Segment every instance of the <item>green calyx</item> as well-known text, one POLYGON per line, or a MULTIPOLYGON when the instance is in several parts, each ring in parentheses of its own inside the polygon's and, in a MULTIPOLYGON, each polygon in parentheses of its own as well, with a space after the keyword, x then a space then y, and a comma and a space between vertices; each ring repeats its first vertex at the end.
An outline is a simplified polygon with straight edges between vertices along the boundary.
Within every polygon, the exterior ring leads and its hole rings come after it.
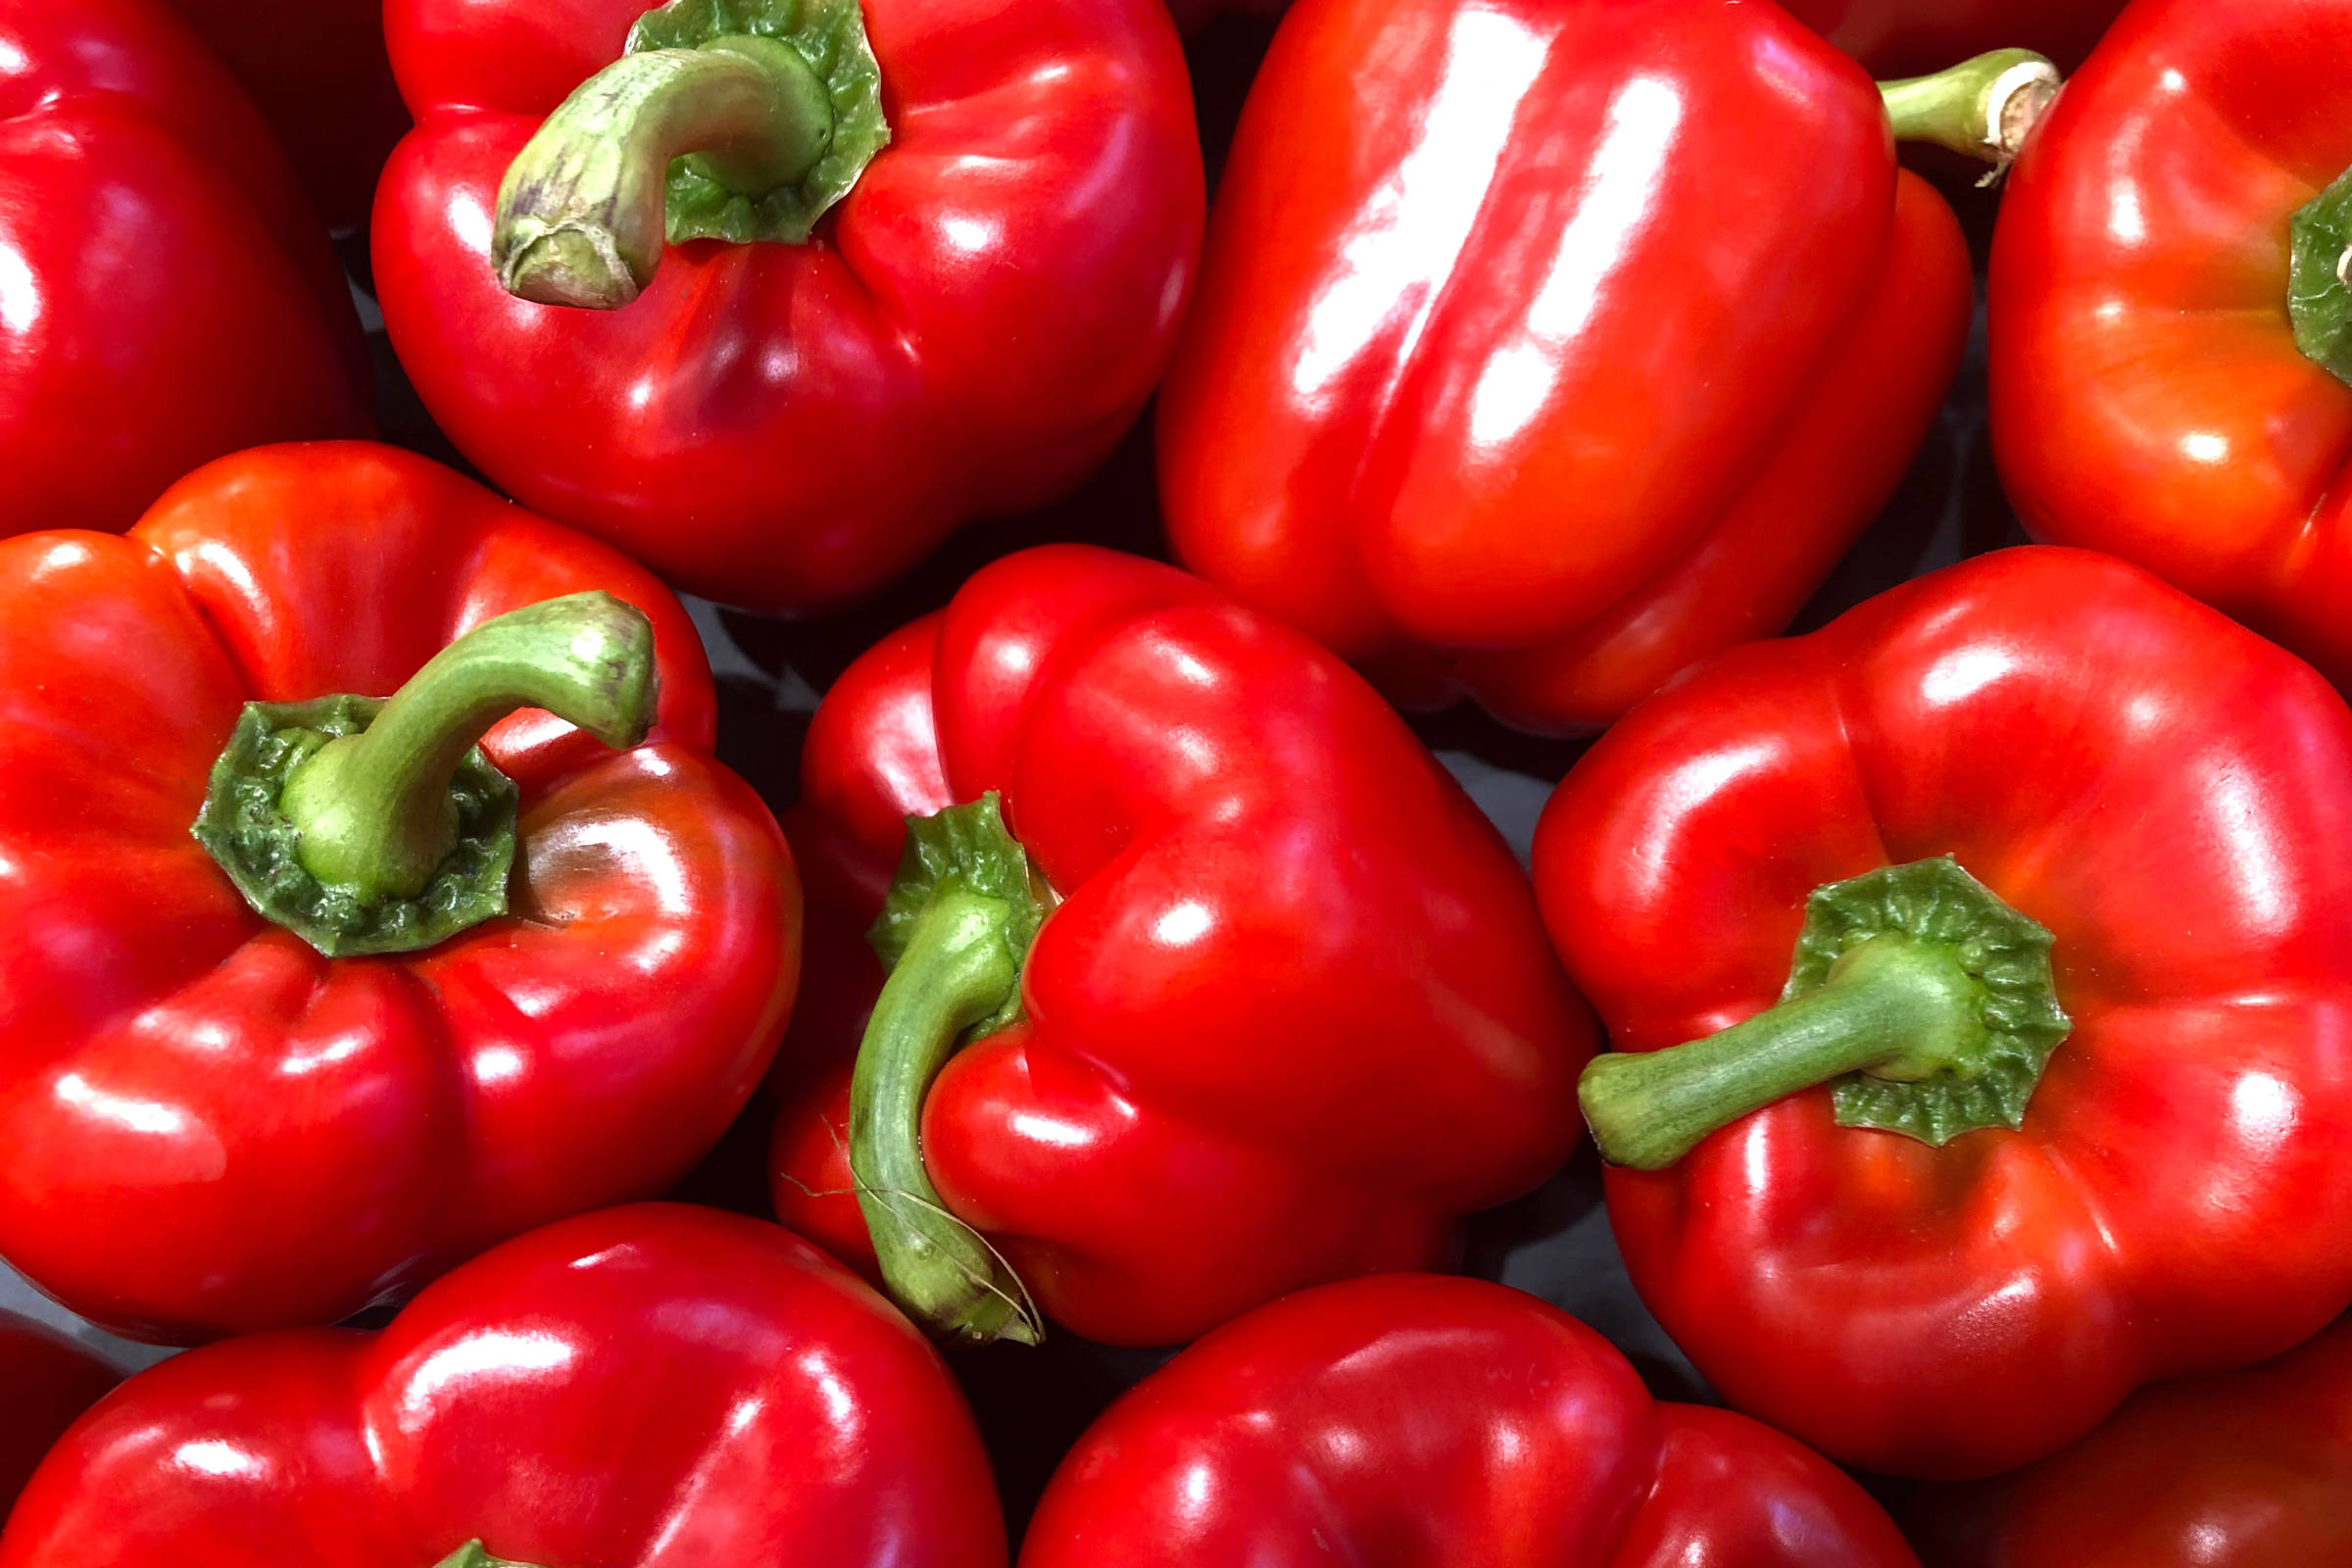
POLYGON ((468 1543, 436 1564, 433 1568, 534 1568, 532 1565, 495 1556, 486 1551, 481 1541, 477 1540, 468 1543))
POLYGON ((1602 1154, 1612 1162, 1647 1170, 1669 1167, 1715 1130, 1788 1096, 1827 1082, 1838 1125, 1903 1134, 1937 1148, 1972 1130, 2019 1127, 2050 1054, 2072 1029, 2056 996, 2049 931, 2005 904, 1948 857, 1886 868, 1817 889, 1810 897, 1791 970, 1779 1005, 1706 1039, 1654 1053, 1607 1054, 1586 1068, 1579 1095, 1602 1154))
POLYGON ((673 0, 634 24, 622 58, 585 83, 552 114, 510 167, 499 194, 491 256, 504 286, 519 297, 545 304, 614 310, 635 299, 659 269, 664 242, 806 243, 822 215, 846 196, 891 135, 882 108, 879 74, 858 0, 673 0))
POLYGON ((248 703, 215 767, 194 833, 254 908, 331 957, 421 951, 506 910, 507 885, 514 855, 517 797, 514 785, 476 749, 469 750, 453 772, 446 795, 455 818, 451 841, 425 887, 412 896, 384 899, 349 882, 323 881, 305 864, 299 853, 301 835, 279 807, 288 779, 329 744, 364 734, 385 705, 373 699, 338 695, 303 704, 248 703))
POLYGON ((544 602, 488 620, 443 650, 388 701, 341 694, 294 704, 248 704, 216 764, 193 832, 254 908, 331 957, 419 952, 504 911, 516 844, 517 790, 477 749, 481 736, 517 708, 543 708, 617 749, 637 745, 650 730, 659 701, 652 629, 642 612, 606 593, 590 592, 544 602))
POLYGON ((1984 183, 1995 182, 2020 153, 2030 132, 2048 110, 2062 85, 2059 73, 2047 58, 2027 49, 2005 49, 1985 53, 1934 75, 1883 82, 1879 86, 1893 135, 1898 141, 1929 142, 1992 166, 1984 183))
POLYGON ((2292 216, 2290 222, 2290 265, 2288 309, 2295 344, 2305 356, 2340 379, 2352 384, 2352 171, 2347 172, 2292 216))
POLYGON ((1018 1277, 981 1235, 950 1213, 924 1170, 920 1146, 922 1109, 932 1082, 954 1052, 1020 1018, 1020 979, 1027 953, 1054 900, 1001 818, 1000 799, 992 792, 977 802, 909 820, 901 869, 869 940, 890 972, 860 1046, 853 1080, 850 1115, 850 1155, 858 1198, 889 1294, 909 1316, 942 1337, 969 1343, 1038 1343, 1043 1326, 1018 1277))

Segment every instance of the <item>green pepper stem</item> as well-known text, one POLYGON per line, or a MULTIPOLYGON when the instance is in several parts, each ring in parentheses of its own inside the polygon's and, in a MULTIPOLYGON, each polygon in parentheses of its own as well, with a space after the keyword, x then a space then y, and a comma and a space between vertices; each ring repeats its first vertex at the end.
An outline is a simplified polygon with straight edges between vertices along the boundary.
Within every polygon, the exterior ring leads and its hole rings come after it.
POLYGON ((703 153, 712 174, 729 190, 755 199, 805 177, 826 153, 834 133, 834 109, 827 84, 798 50, 781 41, 745 35, 724 37, 697 48, 660 49, 626 55, 584 83, 551 115, 511 165, 499 190, 491 257, 503 286, 519 298, 543 304, 611 310, 628 305, 650 283, 660 265, 666 237, 666 184, 670 161, 688 153, 703 153))
POLYGON ((365 901, 413 897, 423 891, 458 840, 457 812, 449 789, 460 762, 489 729, 518 708, 542 708, 616 748, 635 746, 649 733, 657 708, 658 684, 651 624, 641 612, 605 592, 584 592, 536 604, 488 620, 443 650, 392 697, 366 731, 328 743, 288 778, 278 808, 299 833, 299 860, 321 883, 351 887, 365 901))
POLYGON ((930 1086, 966 1032, 999 1012, 1020 982, 1020 959, 1006 933, 1016 914, 1009 901, 978 895, 952 878, 940 884, 917 919, 873 1009, 854 1070, 850 1110, 850 1156, 860 1203, 889 1294, 912 1318, 944 1336, 981 1342, 1003 1339, 1032 1345, 1038 1338, 1020 1284, 979 1235, 949 1212, 924 1169, 920 1149, 922 1110, 930 1086))
POLYGON ((531 1565, 494 1556, 486 1550, 479 1539, 468 1543, 436 1564, 434 1568, 533 1568, 531 1565))
POLYGON ((1655 1052, 1607 1054, 1589 1063, 1579 1085, 1579 1099, 1601 1154, 1612 1163, 1649 1171, 1673 1165, 1712 1132, 1792 1094, 1854 1072, 1912 1082, 1960 1064, 1984 1039, 1983 991, 1950 951, 1890 934, 1860 943, 1838 959, 1826 984, 1702 1040, 1655 1052))
POLYGON ((1936 74, 1880 83, 1881 92, 1896 140, 1930 142, 1993 166, 1996 173, 2012 162, 2058 93, 2062 80, 2053 63, 2037 53, 2021 49, 2005 49, 1984 54, 1936 74))

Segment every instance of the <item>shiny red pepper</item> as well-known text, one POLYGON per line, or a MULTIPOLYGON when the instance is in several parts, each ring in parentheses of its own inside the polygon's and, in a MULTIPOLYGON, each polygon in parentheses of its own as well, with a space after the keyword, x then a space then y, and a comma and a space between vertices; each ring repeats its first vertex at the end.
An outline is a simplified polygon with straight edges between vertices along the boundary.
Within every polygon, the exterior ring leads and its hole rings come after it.
POLYGON ((1905 1521, 1932 1568, 2304 1568, 2352 1560, 2352 1323, 2340 1323, 2299 1348, 2256 1369, 2164 1385, 2139 1392, 2086 1439, 2044 1461, 1985 1483, 1927 1489, 1905 1521))
MULTIPOLYGON (((779 1178, 788 1221, 855 1236, 858 1199, 893 1293, 943 1333, 1025 1338, 1024 1285, 1047 1315, 1089 1338, 1136 1346, 1184 1341, 1288 1290, 1347 1275, 1442 1263, 1457 1217, 1524 1190, 1558 1166, 1575 1139, 1570 1080, 1593 1048, 1589 1019, 1546 950, 1524 878, 1489 823, 1379 697, 1323 650, 1173 569, 1088 547, 1048 547, 1007 558, 971 578, 944 613, 887 640, 846 674, 810 726, 799 826, 821 886, 863 906, 832 915, 853 931, 874 915, 896 961, 867 1027, 839 1146, 815 1102, 780 1129, 779 1150, 815 1157, 779 1178)), ((862 984, 848 966, 812 970, 811 990, 862 984)), ((835 1013, 854 1021, 870 990, 835 1013)))
POLYGON ((0 536, 45 527, 125 528, 176 478, 213 458, 263 442, 366 433, 366 358, 344 278, 269 132, 220 65, 159 0, 0 0, 0 536))
MULTIPOLYGON (((1878 74, 1934 72, 1982 52, 2012 46, 2037 50, 2068 71, 2081 62, 2123 7, 2123 0, 1781 0, 1788 11, 1878 74)), ((1291 0, 1168 0, 1181 28, 1192 33, 1222 13, 1269 15, 1285 10, 1291 0)))
POLYGON ((1976 148, 1986 131, 2010 146, 2051 89, 2047 64, 2005 55, 1885 99, 1860 71, 1774 7, 1645 0, 1562 5, 1553 0, 1303 0, 1285 21, 1250 97, 1219 195, 1199 301, 1159 408, 1162 491, 1177 553, 1191 568, 1315 635, 1415 706, 1468 695, 1518 727, 1561 733, 1601 726, 1699 656, 1785 627, 1896 487, 1957 366, 1971 314, 1971 266, 1952 212, 1926 182, 1896 168, 1890 128, 1976 148))
POLYGON ((380 0, 170 0, 230 67, 275 131, 321 217, 334 225, 355 224, 366 220, 379 172, 409 122, 387 60, 380 0))
POLYGON ((1610 1221, 1636 1287, 1678 1344, 1728 1400, 1837 1458, 1886 1473, 1978 1476, 2041 1457, 2087 1431, 2141 1383, 2257 1361, 2310 1335, 2352 1300, 2352 1057, 2343 1048, 2352 983, 2352 711, 2309 666, 2134 568, 2089 553, 2027 547, 1983 557, 1881 595, 1813 636, 1727 653, 1639 709, 1585 756, 1545 808, 1535 847, 1537 889, 1554 938, 1618 1048, 1588 1070, 1580 1095, 1605 1157, 1610 1221))
POLYGON ((71 1341, 27 1319, 0 1311, 0 1522, 5 1520, 14 1501, 46 1453, 68 1427, 118 1382, 118 1375, 104 1362, 71 1341))
POLYGON ((663 1191, 716 1141, 770 1061, 798 978, 799 891, 784 840, 757 796, 710 756, 714 695, 696 632, 672 596, 616 552, 524 513, 425 460, 376 446, 266 448, 210 466, 178 485, 126 538, 56 531, 0 547, 0 1253, 83 1316, 139 1336, 178 1341, 339 1318, 507 1236, 566 1213, 663 1191), (382 712, 314 700, 402 687, 382 712))
POLYGON ((720 9, 689 0, 648 13, 642 0, 391 0, 386 13, 396 67, 419 124, 388 171, 376 212, 374 271, 393 342, 431 413, 471 461, 523 503, 614 541, 673 581, 724 602, 779 611, 838 602, 878 587, 924 557, 960 520, 1036 507, 1075 486, 1129 427, 1164 368, 1196 269, 1205 196, 1185 63, 1161 0, 753 0, 720 9))
POLYGON ((1732 1412, 1652 1401, 1630 1364, 1601 1336, 1537 1298, 1483 1281, 1407 1276, 1324 1286, 1258 1310, 1186 1351, 1120 1400, 1080 1441, 1050 1486, 1022 1548, 1021 1568, 1300 1568, 1340 1561, 1379 1562, 1386 1568, 1917 1568, 1895 1526, 1854 1482, 1785 1437, 1732 1412))
POLYGON ((2005 198, 1990 270, 1990 400, 1995 451, 2005 487, 2030 531, 2041 539, 2098 549, 2135 562, 2307 658, 2340 685, 2352 681, 2352 623, 2341 611, 2352 586, 2352 290, 2342 276, 2352 232, 2352 86, 2337 64, 2352 47, 2352 0, 2207 4, 2199 0, 2146 0, 2120 23, 2033 139, 2005 198))
POLYGON ((245 1568, 261 1562, 338 1568, 1003 1568, 1006 1545, 985 1455, 965 1405, 938 1356, 888 1303, 804 1243, 765 1223, 699 1207, 645 1205, 573 1218, 505 1245, 433 1285, 379 1335, 318 1329, 255 1337, 175 1357, 138 1376, 67 1438, 31 1484, 0 1542, 4 1568, 245 1568))

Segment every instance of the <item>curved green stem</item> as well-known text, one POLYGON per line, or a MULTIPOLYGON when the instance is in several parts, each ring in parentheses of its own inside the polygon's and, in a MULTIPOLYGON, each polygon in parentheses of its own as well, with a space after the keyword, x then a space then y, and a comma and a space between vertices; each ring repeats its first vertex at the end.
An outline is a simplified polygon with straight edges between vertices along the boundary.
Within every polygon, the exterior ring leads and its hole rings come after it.
POLYGON ((414 897, 423 891, 459 839, 451 785, 461 763, 488 730, 517 709, 542 708, 617 749, 637 745, 651 729, 659 697, 651 624, 640 611, 605 592, 584 592, 541 603, 492 618, 444 649, 391 698, 363 732, 328 742, 290 774, 278 808, 298 834, 300 862, 318 882, 350 889, 364 902, 414 897))
POLYGON ((979 1235, 950 1213, 927 1176, 920 1150, 922 1111, 929 1088, 967 1031, 999 1014, 1018 990, 1021 956, 1011 937, 1016 911, 1012 901, 976 894, 952 878, 933 889, 874 1007, 857 1061, 850 1104, 850 1152, 859 1200, 889 1293, 908 1314, 943 1335, 981 1342, 1002 1339, 1034 1344, 1037 1337, 1019 1282, 979 1235))
POLYGON ((666 48, 626 55, 576 90, 543 124, 511 166, 500 188, 491 256, 503 286, 520 298, 544 304, 613 310, 632 302, 656 274, 666 239, 669 164, 686 153, 703 153, 704 172, 732 193, 756 200, 808 176, 833 144, 835 114, 828 84, 794 46, 770 38, 739 34, 690 48, 666 48))
POLYGON ((1871 939, 1842 956, 1822 988, 1792 999, 1706 1039, 1652 1053, 1611 1054, 1593 1059, 1580 1081, 1579 1098, 1601 1153, 1612 1163, 1649 1171, 1671 1166, 1717 1129, 1790 1095, 1856 1071, 1912 1081, 1960 1065, 1984 1039, 1980 990, 1952 954, 1890 935, 1871 939))
POLYGON ((1996 175, 2017 157, 2029 134, 2055 99, 2061 84, 2060 74, 2049 60, 2029 50, 2004 49, 1982 55, 1936 74, 1881 83, 1881 92, 1896 140, 1929 142, 1992 165, 1996 175))
POLYGON ((2072 1028, 2058 1001, 2050 956, 2053 936, 1945 857, 1887 867, 1818 888, 1810 895, 1787 988, 1778 1005, 1706 1039, 1656 1052, 1603 1055, 1587 1066, 1579 1096, 1602 1155, 1615 1164, 1655 1170, 1675 1163, 1709 1134, 1789 1095, 1830 1082, 1838 1125, 1903 1134, 1937 1148, 1972 1130, 2020 1127, 2048 1057, 2072 1028))

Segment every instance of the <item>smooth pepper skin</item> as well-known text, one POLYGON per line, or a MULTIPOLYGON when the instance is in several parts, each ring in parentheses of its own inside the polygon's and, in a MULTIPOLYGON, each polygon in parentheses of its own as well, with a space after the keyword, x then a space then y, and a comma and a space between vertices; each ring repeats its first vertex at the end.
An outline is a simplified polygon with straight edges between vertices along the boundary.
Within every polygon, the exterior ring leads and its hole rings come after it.
MULTIPOLYGON (((2008 47, 2034 48, 2069 71, 2082 61, 2122 8, 2122 0, 1784 0, 1785 9, 1880 75, 1932 73, 1983 52, 2008 47)), ((1223 14, 1268 15, 1283 11, 1290 0, 1169 0, 1170 9, 1188 35, 1223 14)))
POLYGON ((1123 1397, 1081 1439, 1051 1484, 1024 1543, 1020 1568, 1303 1568, 1338 1561, 1379 1562, 1386 1568, 1916 1568, 1916 1560, 1887 1517, 1851 1479, 1783 1436, 1733 1412, 1652 1401, 1631 1365, 1599 1335, 1542 1300, 1486 1281, 1397 1275, 1310 1289, 1246 1316, 1179 1356, 1123 1397))
POLYGON ((1159 407, 1162 494, 1177 554, 1190 568, 1314 635, 1415 707, 1470 695, 1509 724, 1549 733, 1598 728, 1703 654, 1783 628, 1894 490, 1957 366, 1970 316, 1971 264, 1943 199, 1895 165, 1887 120, 1870 78, 1777 8, 1649 0, 1617 3, 1303 0, 1286 19, 1252 91, 1218 198, 1199 300, 1159 407))
POLYGON ((2342 0, 2214 6, 2191 0, 2146 0, 2123 19, 2029 143, 2005 196, 1990 269, 1990 409, 1996 457, 2006 492, 2036 538, 2105 551, 2137 563, 2307 658, 2340 685, 2352 680, 2352 631, 2340 610, 2352 586, 2351 388, 2296 349, 2289 314, 2289 217, 2352 165, 2352 84, 2334 65, 2352 45, 2352 4, 2342 0))
POLYGON ((730 604, 776 612, 839 603, 879 587, 922 559, 961 520, 1037 507, 1079 483, 1131 424, 1164 369, 1197 269, 1205 196, 1186 63, 1160 0, 870 0, 863 9, 894 138, 809 242, 669 246, 648 290, 623 310, 597 312, 528 304, 502 291, 488 259, 494 197, 508 166, 551 109, 619 54, 644 0, 392 0, 385 10, 396 68, 419 127, 398 150, 378 195, 374 270, 393 342, 430 412, 474 464, 523 503, 614 542, 675 583, 730 604))
POLYGON ((2295 1350, 2256 1369, 2165 1385, 2139 1392, 2086 1439, 2045 1461, 1982 1484, 1926 1489, 1906 1517, 1906 1525, 1932 1568, 2301 1568, 2352 1559, 2352 1326, 2340 1323, 2295 1350))
POLYGON ((2352 1301, 2352 1065, 2341 1046, 2352 1011, 2352 712, 2309 666, 2131 565, 2082 552, 2030 546, 1980 558, 1889 591, 1808 637, 1729 652, 1637 710, 1583 759, 1546 807, 1535 847, 1537 888, 1553 939, 1622 1051, 1645 1052, 1711 1035, 1778 1000, 1811 891, 1876 868, 1945 855, 2052 934, 2056 991, 2074 1028, 2050 1058, 2019 1130, 1971 1131, 1938 1150, 1893 1133, 1835 1126, 1827 1088, 1798 1093, 1715 1132, 1671 1169, 1606 1174, 1611 1225, 1642 1298, 1727 1399, 1837 1459, 1891 1474, 1979 1476, 2039 1458, 2087 1431, 2141 1383, 2256 1362, 2309 1336, 2352 1301))
POLYGON ((0 1311, 0 1521, 4 1521, 13 1502, 51 1446, 69 1426, 119 1382, 116 1371, 76 1344, 33 1321, 0 1311))
POLYGON ((170 0, 223 59, 269 121, 322 219, 334 225, 358 224, 368 218, 377 175, 410 122, 391 74, 384 36, 381 0, 170 0))
POLYGON ((714 1143, 768 1066, 797 986, 800 901, 790 851, 762 803, 711 758, 713 689, 694 627, 666 589, 611 549, 531 515, 421 458, 368 444, 268 448, 212 465, 177 486, 127 537, 46 532, 0 545, 0 1254, 75 1311, 126 1334, 176 1342, 337 1319, 507 1237, 564 1214, 662 1192, 714 1143), (389 692, 461 632, 506 610, 595 587, 641 608, 653 622, 662 703, 651 740, 624 753, 531 710, 501 722, 482 748, 520 787, 522 817, 509 912, 416 955, 334 961, 252 912, 190 831, 214 761, 246 701, 389 692))
POLYGON ((0 536, 58 526, 122 531, 181 475, 215 457, 266 442, 368 433, 365 351, 344 278, 283 158, 234 82, 183 23, 156 0, 0 0, 0 536))
MULTIPOLYGON (((1525 878, 1489 823, 1385 703, 1326 652, 1177 570, 1098 549, 1068 545, 1022 552, 973 576, 943 613, 885 641, 848 671, 811 723, 797 830, 837 900, 817 915, 858 932, 878 907, 905 839, 905 818, 1001 791, 1008 825, 1063 903, 1045 920, 1021 978, 1026 1019, 962 1050, 933 1084, 923 1113, 922 1156, 948 1207, 1004 1250, 1048 1315, 1085 1338, 1134 1346, 1184 1342, 1285 1291, 1348 1275, 1444 1263, 1456 1217, 1522 1192, 1558 1166, 1576 1140, 1572 1080, 1595 1046, 1591 1020, 1547 951, 1525 878)), ((777 1188, 788 1223, 855 1241, 861 1234, 820 1093, 779 1125, 777 1188)), ((811 989, 871 987, 876 971, 812 969, 811 989)), ((866 988, 835 1013, 854 1024, 872 995, 866 988)))
POLYGON ((1006 1544, 986 1457, 964 1402, 937 1354, 888 1303, 801 1240, 761 1221, 696 1207, 648 1203, 566 1220, 507 1244, 437 1282, 379 1334, 291 1330, 206 1348, 149 1369, 71 1434, 32 1482, 0 1543, 5 1568, 244 1568, 267 1561, 343 1568, 431 1568, 475 1539, 498 1559, 545 1568, 1003 1568, 1006 1544))

